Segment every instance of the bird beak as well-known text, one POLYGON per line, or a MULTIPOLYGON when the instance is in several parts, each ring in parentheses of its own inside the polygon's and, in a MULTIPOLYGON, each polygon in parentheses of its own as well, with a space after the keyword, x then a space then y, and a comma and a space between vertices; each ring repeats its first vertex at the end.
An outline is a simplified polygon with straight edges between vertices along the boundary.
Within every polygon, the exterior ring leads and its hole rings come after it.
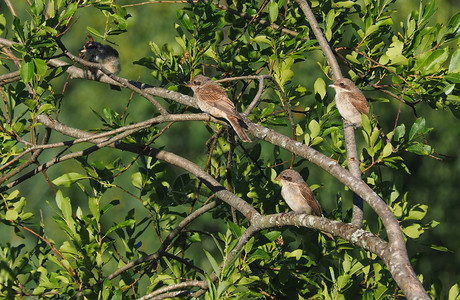
POLYGON ((278 176, 274 179, 277 181, 281 181, 281 180, 280 176, 278 176))
POLYGON ((329 87, 330 87, 334 88, 338 86, 335 84, 330 84, 329 87))

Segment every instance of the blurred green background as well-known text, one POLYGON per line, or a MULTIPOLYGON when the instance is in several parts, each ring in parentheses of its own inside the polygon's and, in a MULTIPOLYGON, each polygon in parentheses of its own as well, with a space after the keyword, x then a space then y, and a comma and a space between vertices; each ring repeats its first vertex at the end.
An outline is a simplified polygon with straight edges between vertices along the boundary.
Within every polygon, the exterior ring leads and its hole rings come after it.
MULTIPOLYGON (((460 202, 458 188, 460 181, 460 162, 458 158, 460 130, 459 121, 449 111, 434 111, 423 104, 418 107, 419 116, 426 118, 428 126, 436 128, 428 136, 431 145, 435 146, 437 152, 449 156, 442 161, 410 154, 404 156, 412 176, 405 176, 389 174, 387 180, 402 183, 410 203, 422 203, 430 205, 426 222, 436 220, 440 222, 439 226, 423 235, 416 243, 408 241, 409 255, 420 262, 416 271, 429 281, 440 281, 446 289, 456 282, 460 282, 460 271, 456 270, 460 262, 460 230, 456 230, 459 224, 460 202), (451 252, 439 252, 430 248, 431 245, 446 246, 451 252)), ((122 64, 120 76, 154 85, 158 82, 152 77, 149 70, 132 62, 151 54, 149 40, 161 46, 166 42, 174 46, 178 54, 180 49, 175 43, 176 10, 182 8, 184 4, 156 3, 127 8, 131 16, 127 33, 109 38, 120 53, 122 64)), ((131 95, 126 89, 121 92, 110 90, 107 85, 83 80, 70 80, 66 90, 59 119, 63 123, 85 130, 100 127, 99 121, 94 115, 93 110, 102 115, 106 106, 122 115, 131 95)), ((176 123, 167 133, 155 143, 155 147, 161 147, 190 159, 204 167, 206 154, 205 140, 210 136, 201 122, 176 123)), ((48 236, 57 242, 64 238, 62 231, 52 229, 56 226, 51 217, 57 214, 53 191, 41 174, 17 187, 27 199, 27 206, 39 216, 42 209, 48 236)), ((62 40, 71 52, 76 54, 85 42, 88 25, 103 33, 106 20, 96 8, 81 9, 75 23, 62 40)), ((346 203, 351 203, 351 196, 338 181, 314 165, 305 164, 301 167, 310 167, 309 184, 321 184, 317 195, 327 212, 335 207, 337 194, 342 192, 346 203)), ((322 60, 319 51, 316 56, 297 67, 295 79, 311 90, 317 77, 323 75, 316 63, 316 59, 322 60)), ((121 190, 114 187, 105 196, 106 202, 119 198, 122 203, 113 211, 115 220, 117 210, 122 217, 130 208, 136 208, 136 213, 141 213, 142 203, 121 190)), ((130 102, 128 122, 138 122, 150 118, 155 112, 154 107, 146 100, 136 95, 130 102)), ((385 131, 393 130, 395 113, 399 108, 399 102, 391 100, 389 105, 385 103, 374 103, 374 110, 385 131)), ((419 8, 420 1, 399 0, 393 6, 398 11, 394 15, 395 30, 399 30, 401 22, 405 22, 409 13, 419 8)), ((458 1, 437 0, 436 20, 445 25, 450 17, 458 11, 458 1)), ((51 168, 46 172, 51 180, 66 172, 73 171, 82 172, 77 162, 68 161, 51 168)), ((99 160, 108 161, 121 157, 130 162, 132 154, 102 150, 90 156, 91 161, 99 160)), ((78 205, 87 210, 86 196, 77 188, 62 189, 70 197, 75 209, 78 205)), ((145 235, 142 248, 145 252, 155 250, 153 238, 145 235)), ((24 242, 11 232, 0 237, 1 242, 10 241, 15 244, 24 242)), ((26 3, 15 1, 15 6, 19 15, 25 18, 28 14, 26 3)), ((274 161, 272 145, 264 144, 266 161, 274 161)), ((411 109, 403 106, 401 116, 402 120, 415 118, 411 109)), ((11 19, 5 4, 1 0, 0 10, 7 18, 10 25, 11 19)), ((56 150, 42 156, 39 162, 45 162, 61 150, 56 150)), ((131 181, 129 172, 118 178, 115 182, 131 181)), ((207 228, 211 221, 210 216, 203 218, 202 227, 207 228)), ((64 79, 54 84, 59 92, 65 84, 64 79)), ((376 215, 366 210, 365 217, 372 219, 376 215)), ((62 137, 54 134, 51 142, 60 141, 62 137)), ((362 139, 361 132, 357 130, 358 144, 362 139)), ((282 150, 282 157, 289 159, 290 155, 282 150)), ((329 100, 334 96, 333 92, 329 91, 329 100)), ((372 97, 374 93, 365 92, 368 97, 372 97)), ((307 96, 303 101, 314 101, 307 96)), ((7 73, 2 67, 0 73, 7 73)), ((137 194, 133 188, 128 191, 137 194)), ((125 1, 118 1, 119 6, 125 1)))

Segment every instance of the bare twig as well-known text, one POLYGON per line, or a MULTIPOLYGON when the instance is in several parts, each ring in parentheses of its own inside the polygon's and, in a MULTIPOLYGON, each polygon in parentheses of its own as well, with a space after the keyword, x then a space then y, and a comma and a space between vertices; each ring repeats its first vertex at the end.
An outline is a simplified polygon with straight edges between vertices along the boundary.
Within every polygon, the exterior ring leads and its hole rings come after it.
POLYGON ((0 76, 0 86, 2 86, 8 83, 9 83, 21 80, 20 73, 20 71, 15 71, 13 72, 1 75, 0 76))
MULTIPOLYGON (((41 149, 34 149, 35 151, 29 159, 24 163, 20 166, 19 166, 12 171, 6 175, 2 177, 0 177, 0 184, 1 184, 10 178, 14 176, 29 166, 33 163, 36 162, 43 150, 43 148, 41 149)), ((46 145, 48 142, 51 134, 51 130, 47 129, 45 133, 45 135, 42 141, 42 145, 46 145)), ((20 155, 0 168, 0 171, 5 168, 5 167, 10 165, 23 156, 23 155, 20 155)), ((27 153, 30 151, 25 151, 24 156, 27 153)))
POLYGON ((8 7, 8 8, 13 16, 17 16, 17 14, 14 7, 11 2, 10 0, 4 0, 4 1, 8 7))

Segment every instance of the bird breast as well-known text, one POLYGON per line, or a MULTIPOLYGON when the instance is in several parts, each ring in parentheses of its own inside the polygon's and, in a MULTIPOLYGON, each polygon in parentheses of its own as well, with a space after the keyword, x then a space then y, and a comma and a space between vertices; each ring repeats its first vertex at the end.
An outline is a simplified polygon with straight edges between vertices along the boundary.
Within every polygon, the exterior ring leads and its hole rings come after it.
POLYGON ((291 184, 283 184, 281 191, 282 196, 288 205, 293 211, 301 213, 312 214, 312 210, 307 201, 302 195, 298 187, 291 184))

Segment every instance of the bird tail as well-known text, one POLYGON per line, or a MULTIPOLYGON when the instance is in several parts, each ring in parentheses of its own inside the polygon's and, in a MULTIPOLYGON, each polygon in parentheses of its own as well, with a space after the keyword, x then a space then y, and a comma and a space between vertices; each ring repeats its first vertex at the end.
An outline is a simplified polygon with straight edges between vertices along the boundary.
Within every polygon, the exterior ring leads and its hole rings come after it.
POLYGON ((243 123, 245 128, 247 128, 246 122, 245 124, 244 121, 239 119, 236 117, 232 116, 228 116, 227 119, 239 137, 243 142, 253 142, 245 132, 240 124, 241 123, 243 123))

